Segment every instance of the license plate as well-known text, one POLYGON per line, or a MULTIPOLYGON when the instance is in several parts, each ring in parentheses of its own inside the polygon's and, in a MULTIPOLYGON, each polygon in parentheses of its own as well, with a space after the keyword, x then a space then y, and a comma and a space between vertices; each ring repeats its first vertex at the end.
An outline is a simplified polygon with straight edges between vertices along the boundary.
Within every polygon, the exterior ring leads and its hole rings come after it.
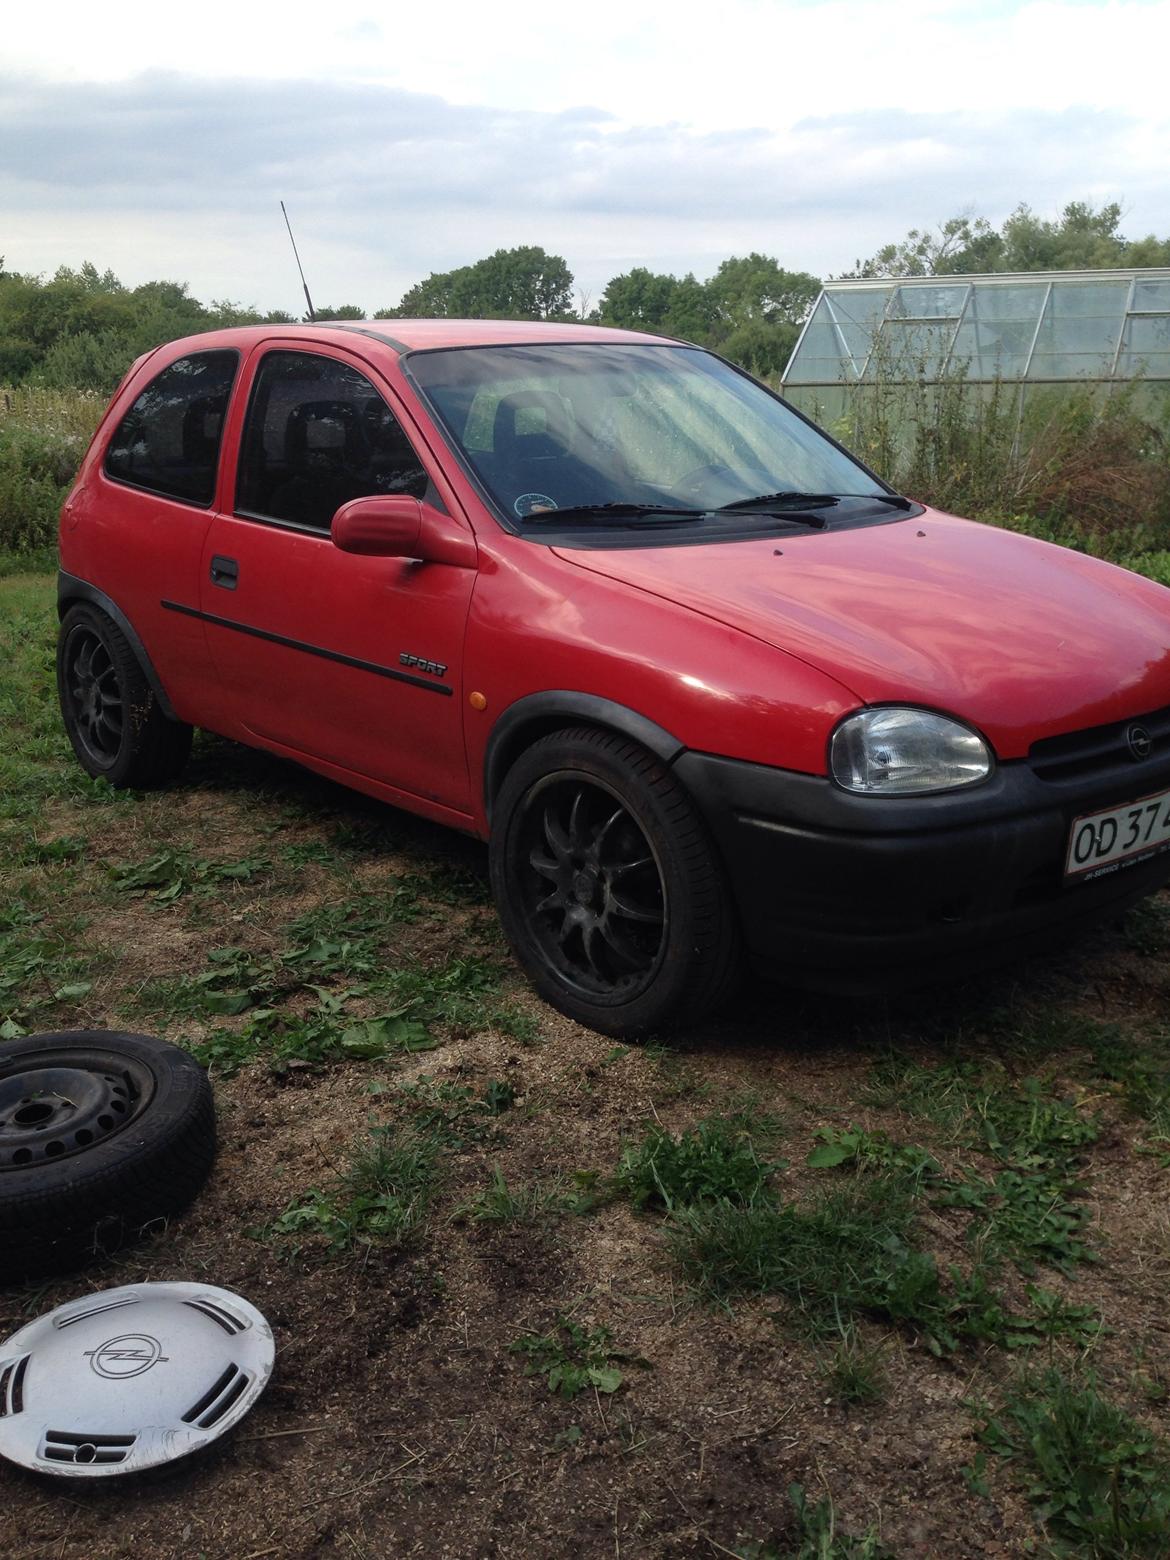
POLYGON ((1065 870, 1066 879, 1086 879, 1098 876, 1154 854, 1170 845, 1170 791, 1162 791, 1134 801, 1123 806, 1076 818, 1071 828, 1065 870))

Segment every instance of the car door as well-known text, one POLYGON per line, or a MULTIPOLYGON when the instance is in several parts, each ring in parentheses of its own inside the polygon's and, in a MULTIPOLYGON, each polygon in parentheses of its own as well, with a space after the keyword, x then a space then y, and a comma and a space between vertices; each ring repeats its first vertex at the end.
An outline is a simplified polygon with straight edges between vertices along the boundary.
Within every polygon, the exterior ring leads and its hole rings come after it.
POLYGON ((82 546, 78 549, 89 581, 112 599, 141 640, 174 707, 185 719, 213 725, 216 718, 217 681, 200 622, 171 610, 173 601, 188 602, 196 590, 203 547, 210 526, 225 418, 241 357, 233 348, 186 352, 154 372, 120 417, 89 490, 66 511, 66 524, 81 527, 82 546))
MULTIPOLYGON (((263 346, 247 365, 247 409, 240 437, 234 509, 214 516, 203 549, 201 609, 213 661, 244 733, 346 779, 372 780, 431 812, 470 812, 470 792, 462 729, 461 653, 475 570, 446 563, 345 554, 331 544, 330 523, 338 507, 354 497, 404 493, 445 508, 427 456, 420 458, 389 391, 372 383, 369 366, 334 348, 303 347, 263 346)), ((471 537, 466 521, 446 511, 452 529, 471 537)))

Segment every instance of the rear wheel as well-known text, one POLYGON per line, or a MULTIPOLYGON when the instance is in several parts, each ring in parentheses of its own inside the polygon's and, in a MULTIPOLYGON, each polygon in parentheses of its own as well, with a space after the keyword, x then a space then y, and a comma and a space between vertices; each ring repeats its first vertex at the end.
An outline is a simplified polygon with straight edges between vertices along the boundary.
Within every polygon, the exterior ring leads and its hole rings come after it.
POLYGON ((171 720, 160 710, 154 692, 124 634, 106 613, 84 602, 71 607, 62 620, 58 641, 57 670, 59 700, 65 727, 78 760, 91 776, 106 778, 113 786, 149 788, 173 779, 183 768, 191 751, 192 726, 171 720))
POLYGON ((536 741, 509 771, 496 802, 491 849, 492 887, 504 926, 515 953, 543 996, 567 1015, 603 1033, 629 1037, 697 1021, 729 993, 738 972, 739 938, 721 868, 700 818, 672 775, 646 749, 608 732, 580 727, 536 741))

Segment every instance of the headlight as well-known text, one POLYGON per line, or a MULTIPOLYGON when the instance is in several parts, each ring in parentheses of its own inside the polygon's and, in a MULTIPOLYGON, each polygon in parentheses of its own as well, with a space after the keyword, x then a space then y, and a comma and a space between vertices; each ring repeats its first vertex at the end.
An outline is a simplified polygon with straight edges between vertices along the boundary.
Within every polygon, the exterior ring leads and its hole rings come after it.
POLYGON ((830 752, 831 773, 838 784, 851 792, 884 795, 906 795, 951 790, 983 781, 991 772, 993 759, 987 744, 975 731, 948 717, 915 708, 877 707, 863 710, 843 720, 833 735, 830 752))

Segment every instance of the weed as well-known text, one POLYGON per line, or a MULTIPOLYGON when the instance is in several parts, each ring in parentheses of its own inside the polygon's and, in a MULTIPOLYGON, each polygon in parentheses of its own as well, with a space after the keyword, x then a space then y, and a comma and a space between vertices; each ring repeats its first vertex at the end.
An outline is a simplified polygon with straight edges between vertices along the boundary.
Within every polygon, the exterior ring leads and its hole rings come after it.
POLYGON ((886 1391, 886 1377, 881 1357, 885 1339, 875 1345, 866 1344, 854 1322, 839 1322, 841 1341, 834 1350, 825 1369, 825 1376, 838 1398, 847 1405, 858 1406, 870 1404, 881 1399, 886 1391))
POLYGON ((948 1184, 939 1200, 941 1205, 969 1210, 980 1216, 972 1229, 991 1254, 1007 1256, 1025 1273, 1031 1273, 1039 1262, 1068 1273, 1081 1262, 1098 1260, 1085 1237, 1091 1218, 1085 1203, 1075 1200, 1082 1185, 1065 1177, 1006 1169, 990 1180, 970 1173, 948 1184))
POLYGON ((999 1158, 1021 1169, 1043 1169, 1066 1165, 1100 1136, 1097 1120, 1085 1118, 1068 1102, 1046 1095, 1039 1079, 1028 1078, 1017 1091, 990 1090, 973 1098, 974 1113, 988 1150, 999 1158))
POLYGON ((367 1142, 357 1147, 348 1166, 337 1175, 331 1189, 312 1189, 304 1200, 291 1206, 275 1220, 271 1231, 281 1237, 324 1237, 331 1252, 347 1251, 358 1245, 381 1243, 401 1247, 419 1234, 437 1187, 439 1142, 418 1132, 387 1126, 372 1131, 367 1142))
POLYGON ((550 1392, 570 1401, 589 1386, 601 1393, 612 1394, 621 1387, 624 1377, 616 1362, 646 1365, 646 1361, 612 1349, 610 1330, 601 1326, 588 1330, 568 1316, 559 1313, 552 1329, 545 1333, 526 1333, 509 1345, 509 1352, 523 1355, 526 1360, 525 1375, 544 1375, 550 1392))
POLYGON ((1170 1463, 1165 1446, 1145 1427, 1101 1396, 1091 1375, 1078 1382, 1053 1368, 1021 1376, 1006 1394, 997 1412, 984 1411, 977 1438, 992 1454, 1018 1467, 1026 1494, 1041 1524, 1059 1544, 1092 1556, 1166 1555, 1170 1548, 1170 1463))
POLYGON ((400 1093, 418 1129, 435 1135, 449 1148, 462 1149, 469 1145, 486 1143, 498 1137, 497 1119, 500 1113, 490 1095, 494 1085, 489 1084, 483 1095, 478 1097, 469 1086, 450 1083, 440 1083, 425 1073, 413 1084, 403 1086, 400 1093))
POLYGON ((571 1190, 565 1178, 556 1176, 544 1181, 535 1181, 509 1186, 499 1165, 494 1165, 489 1186, 459 1208, 459 1212, 476 1223, 488 1225, 515 1224, 535 1224, 562 1214, 579 1211, 581 1204, 580 1194, 571 1190))
POLYGON ((180 850, 165 850, 143 862, 113 867, 110 875, 118 889, 139 897, 148 897, 157 905, 168 905, 197 887, 208 888, 226 882, 247 882, 270 867, 270 862, 260 857, 247 857, 235 862, 215 863, 180 850))
POLYGON ((903 1173, 916 1182, 933 1179, 939 1175, 939 1165, 932 1155, 916 1145, 899 1145, 892 1142, 884 1132, 873 1132, 858 1128, 840 1129, 822 1126, 813 1133, 819 1144, 808 1155, 806 1162, 810 1167, 820 1168, 851 1164, 859 1169, 903 1173))
POLYGON ((815 1506, 811 1505, 801 1485, 794 1483, 788 1487, 788 1496, 793 1508, 795 1532, 785 1544, 750 1542, 736 1549, 734 1553, 741 1560, 895 1560, 893 1554, 881 1542, 877 1529, 871 1528, 860 1538, 838 1532, 832 1498, 826 1494, 815 1506))
POLYGON ((43 912, 19 901, 0 911, 0 1038, 12 1038, 24 1033, 24 1025, 38 1013, 60 1002, 78 1001, 90 991, 91 983, 77 977, 85 972, 87 963, 72 952, 76 921, 68 929, 49 924, 43 912))
POLYGON ((659 1205, 668 1211, 720 1199, 741 1206, 750 1206, 767 1195, 767 1180, 781 1164, 761 1162, 756 1151, 748 1119, 709 1118, 675 1138, 658 1125, 651 1128, 641 1143, 625 1150, 616 1174, 616 1183, 638 1209, 659 1205))

